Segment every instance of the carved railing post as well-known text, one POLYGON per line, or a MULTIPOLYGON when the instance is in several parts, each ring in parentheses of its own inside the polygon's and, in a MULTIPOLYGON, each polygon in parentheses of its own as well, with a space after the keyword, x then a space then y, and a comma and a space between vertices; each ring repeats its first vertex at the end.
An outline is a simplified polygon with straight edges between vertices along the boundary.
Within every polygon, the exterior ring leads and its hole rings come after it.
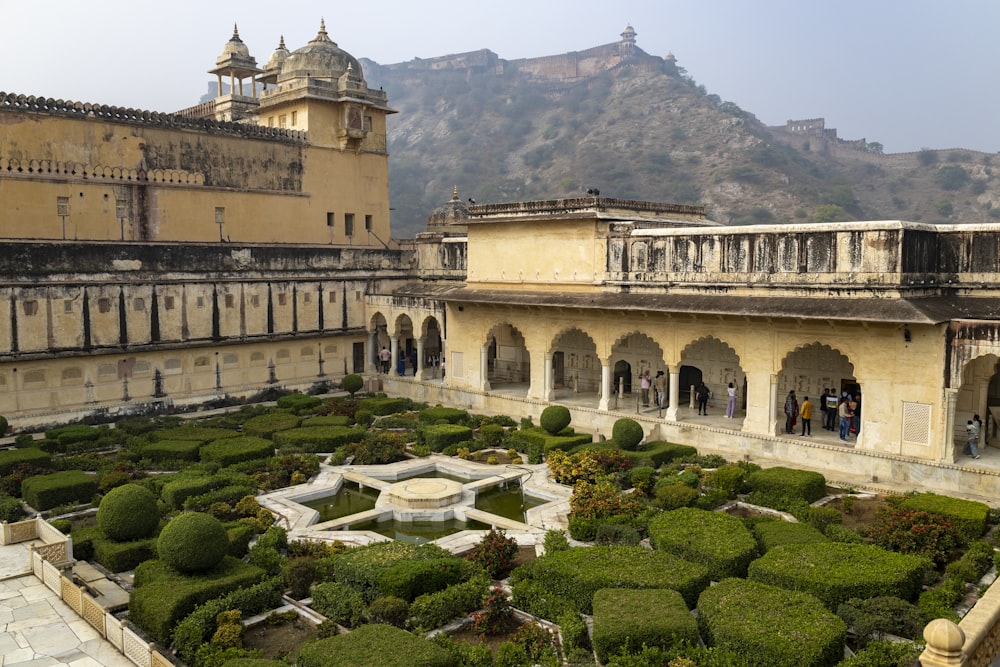
POLYGON ((923 634, 927 646, 919 658, 921 667, 962 667, 966 664, 963 649, 965 641, 965 633, 958 625, 946 619, 937 619, 930 622, 925 628, 923 634))

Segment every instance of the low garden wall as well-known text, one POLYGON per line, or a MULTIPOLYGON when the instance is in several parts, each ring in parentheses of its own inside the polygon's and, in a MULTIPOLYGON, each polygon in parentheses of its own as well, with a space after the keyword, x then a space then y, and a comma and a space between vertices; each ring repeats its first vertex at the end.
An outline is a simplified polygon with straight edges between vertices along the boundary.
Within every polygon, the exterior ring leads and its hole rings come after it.
POLYGON ((44 544, 28 546, 33 556, 38 553, 45 561, 56 564, 63 564, 73 560, 72 539, 55 528, 45 520, 37 518, 32 518, 24 521, 0 524, 0 545, 11 545, 34 540, 41 540, 44 544))

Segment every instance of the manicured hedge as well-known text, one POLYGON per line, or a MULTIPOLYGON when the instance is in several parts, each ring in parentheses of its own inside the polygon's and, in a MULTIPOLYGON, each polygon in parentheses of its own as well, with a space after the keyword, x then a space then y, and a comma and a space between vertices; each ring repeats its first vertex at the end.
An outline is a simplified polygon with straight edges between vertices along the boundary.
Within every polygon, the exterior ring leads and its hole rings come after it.
POLYGON ((92 540, 93 560, 112 572, 117 573, 132 570, 145 561, 156 558, 156 537, 151 537, 130 541, 119 542, 99 537, 92 540))
POLYGON ((747 477, 747 482, 752 491, 780 495, 791 498, 799 498, 809 503, 814 502, 826 496, 826 480, 821 473, 778 466, 753 472, 747 477))
POLYGON ((675 460, 691 458, 697 456, 697 449, 690 446, 671 443, 664 441, 654 441, 640 444, 635 451, 621 450, 613 440, 602 442, 585 442, 572 448, 571 453, 576 453, 585 449, 602 450, 614 450, 619 451, 633 462, 633 465, 640 465, 645 461, 651 461, 654 468, 658 468, 675 460))
POLYGON ((711 578, 716 581, 729 577, 744 577, 749 564, 756 556, 757 544, 753 536, 740 519, 727 514, 689 507, 685 507, 656 515, 649 523, 650 543, 654 548, 707 567, 711 578))
POLYGON ((49 468, 51 465, 51 458, 50 454, 36 447, 27 447, 29 448, 5 450, 0 451, 0 475, 8 475, 14 467, 22 463, 44 468, 49 468))
POLYGON ((467 419, 470 415, 467 411, 455 408, 450 408, 437 406, 418 411, 418 419, 421 424, 436 424, 443 421, 453 424, 459 423, 467 419))
POLYGON ((299 667, 370 667, 374 665, 381 667, 456 667, 457 663, 447 650, 427 640, 422 639, 404 630, 387 625, 367 624, 349 633, 307 643, 301 647, 294 662, 299 667))
POLYGON ((66 426, 46 431, 45 434, 46 439, 57 442, 60 449, 64 450, 68 445, 85 442, 93 442, 99 439, 103 432, 101 429, 91 426, 82 424, 66 426))
POLYGON ((470 427, 449 423, 447 424, 430 424, 422 426, 418 431, 418 444, 426 444, 432 451, 439 452, 451 445, 473 440, 473 431, 470 427))
POLYGON ((215 440, 241 436, 239 431, 231 429, 186 425, 179 427, 154 431, 149 435, 155 440, 192 440, 206 443, 215 440))
POLYGON ((244 497, 248 495, 255 495, 257 491, 255 487, 247 483, 238 483, 220 487, 199 495, 189 497, 184 501, 183 509, 187 511, 200 511, 207 512, 214 503, 226 503, 233 507, 244 497))
POLYGON ((836 610, 838 605, 852 598, 868 598, 887 595, 899 597, 912 602, 920 592, 924 576, 932 564, 924 557, 890 552, 871 545, 828 542, 824 543, 790 544, 776 547, 751 564, 748 571, 748 579, 793 590, 805 591, 820 599, 831 610, 836 610))
POLYGON ((591 614, 593 594, 601 588, 668 588, 680 592, 689 606, 694 605, 698 595, 710 582, 707 568, 700 564, 685 561, 669 553, 651 550, 637 546, 596 546, 584 548, 575 548, 544 555, 516 569, 511 576, 515 606, 520 606, 518 599, 520 582, 530 582, 555 595, 563 597, 573 603, 578 612, 591 614))
POLYGON ((245 436, 213 441, 203 446, 200 451, 201 459, 206 462, 211 461, 217 462, 222 466, 230 465, 244 461, 272 457, 275 453, 275 446, 272 441, 257 437, 245 436))
POLYGON ((278 447, 295 447, 307 452, 332 452, 346 444, 361 442, 365 434, 365 430, 343 426, 324 426, 318 427, 298 428, 274 433, 273 440, 278 447))
POLYGON ((280 397, 275 401, 279 408, 299 411, 314 410, 322 403, 322 399, 315 396, 298 393, 295 393, 280 397))
POLYGON ((327 415, 325 416, 318 416, 306 418, 301 422, 300 426, 305 428, 331 426, 350 426, 352 421, 351 417, 340 415, 327 415))
POLYGON ((805 593, 781 589, 756 582, 733 578, 724 580, 704 591, 697 602, 698 624, 705 644, 736 652, 755 667, 832 667, 843 659, 846 627, 843 621, 825 608, 819 600, 805 593))
POLYGON ((532 450, 539 450, 544 453, 557 449, 569 452, 576 447, 591 445, 594 438, 588 434, 556 435, 549 434, 538 427, 529 429, 517 431, 511 434, 508 444, 519 451, 527 453, 530 457, 532 450))
POLYGON ((161 499, 174 509, 182 509, 187 498, 204 494, 225 484, 225 479, 205 474, 186 474, 163 485, 161 492, 161 499))
POLYGON ((778 545, 791 544, 829 542, 828 538, 817 529, 809 524, 777 520, 773 521, 762 521, 755 524, 753 530, 761 553, 766 553, 778 545))
POLYGON ((98 490, 98 482, 97 477, 78 470, 69 470, 52 474, 29 477, 22 482, 22 496, 26 503, 36 510, 43 511, 62 505, 73 503, 86 503, 91 501, 98 490))
POLYGON ((203 443, 199 440, 158 440, 141 446, 140 451, 141 455, 154 461, 177 460, 197 461, 199 457, 199 451, 203 443))
POLYGON ((984 503, 934 494, 930 493, 923 493, 907 498, 903 501, 902 508, 923 511, 940 516, 948 520, 957 530, 961 538, 968 543, 980 537, 985 531, 987 526, 989 513, 989 506, 984 503))
POLYGON ((250 542, 257 533, 253 525, 245 522, 232 522, 224 524, 229 542, 229 555, 237 558, 241 558, 247 554, 250 542))
POLYGON ((170 642, 171 630, 183 618, 192 612, 196 606, 230 592, 256 584, 264 578, 264 570, 227 556, 222 563, 214 569, 194 575, 185 575, 178 572, 161 560, 146 560, 135 569, 134 588, 130 596, 129 620, 150 634, 154 640, 167 647, 170 642))
POLYGON ((289 430, 298 427, 301 421, 300 417, 293 414, 282 412, 274 412, 253 417, 245 422, 242 430, 245 435, 256 436, 270 438, 275 432, 289 430))
POLYGON ((384 416, 406 411, 410 408, 411 403, 409 399, 405 398, 374 397, 362 399, 358 402, 358 410, 368 411, 377 416, 384 416))
POLYGON ((662 589, 628 590, 622 589, 602 589, 595 592, 593 600, 593 622, 592 641, 595 652, 602 663, 607 662, 608 658, 623 651, 638 652, 645 646, 655 646, 667 648, 677 643, 685 642, 694 645, 699 642, 697 622, 688 609, 682 596, 674 590, 662 589))
POLYGON ((491 581, 485 572, 480 571, 466 581, 436 592, 419 596, 411 604, 409 610, 409 622, 416 632, 425 633, 445 625, 470 613, 482 608, 491 581))

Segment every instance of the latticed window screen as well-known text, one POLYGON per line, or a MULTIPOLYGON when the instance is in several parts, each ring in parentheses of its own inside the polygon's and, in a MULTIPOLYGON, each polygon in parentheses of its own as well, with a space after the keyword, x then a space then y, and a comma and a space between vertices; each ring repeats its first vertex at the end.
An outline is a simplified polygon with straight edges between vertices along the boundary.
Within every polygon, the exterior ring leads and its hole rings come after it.
POLYGON ((931 404, 904 402, 902 414, 902 440, 906 442, 926 445, 930 445, 931 404))

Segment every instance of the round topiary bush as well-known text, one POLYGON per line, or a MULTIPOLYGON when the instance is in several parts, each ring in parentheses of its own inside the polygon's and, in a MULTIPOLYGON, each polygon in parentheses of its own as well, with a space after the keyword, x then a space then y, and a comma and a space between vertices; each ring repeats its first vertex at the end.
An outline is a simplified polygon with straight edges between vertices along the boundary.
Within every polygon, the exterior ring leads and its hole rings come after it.
POLYGON ((100 504, 97 515, 98 525, 108 538, 117 542, 133 541, 153 536, 160 518, 155 495, 145 487, 134 484, 126 484, 112 489, 105 495, 100 504))
POLYGON ((344 377, 341 382, 342 388, 352 396, 363 387, 364 381, 361 375, 355 374, 349 374, 344 377))
POLYGON ((540 424, 543 429, 549 433, 554 435, 559 433, 569 425, 571 421, 571 415, 569 411, 565 406, 557 405, 550 405, 543 410, 540 417, 540 424))
POLYGON ((612 431, 612 439, 624 450, 634 451, 645 436, 641 425, 635 420, 628 418, 620 418, 614 423, 612 431))
POLYGON ((157 549, 159 558, 178 571, 187 573, 208 570, 220 563, 229 550, 229 542, 227 533, 220 521, 211 515, 199 512, 188 512, 180 515, 169 522, 161 532, 157 542, 157 549))

